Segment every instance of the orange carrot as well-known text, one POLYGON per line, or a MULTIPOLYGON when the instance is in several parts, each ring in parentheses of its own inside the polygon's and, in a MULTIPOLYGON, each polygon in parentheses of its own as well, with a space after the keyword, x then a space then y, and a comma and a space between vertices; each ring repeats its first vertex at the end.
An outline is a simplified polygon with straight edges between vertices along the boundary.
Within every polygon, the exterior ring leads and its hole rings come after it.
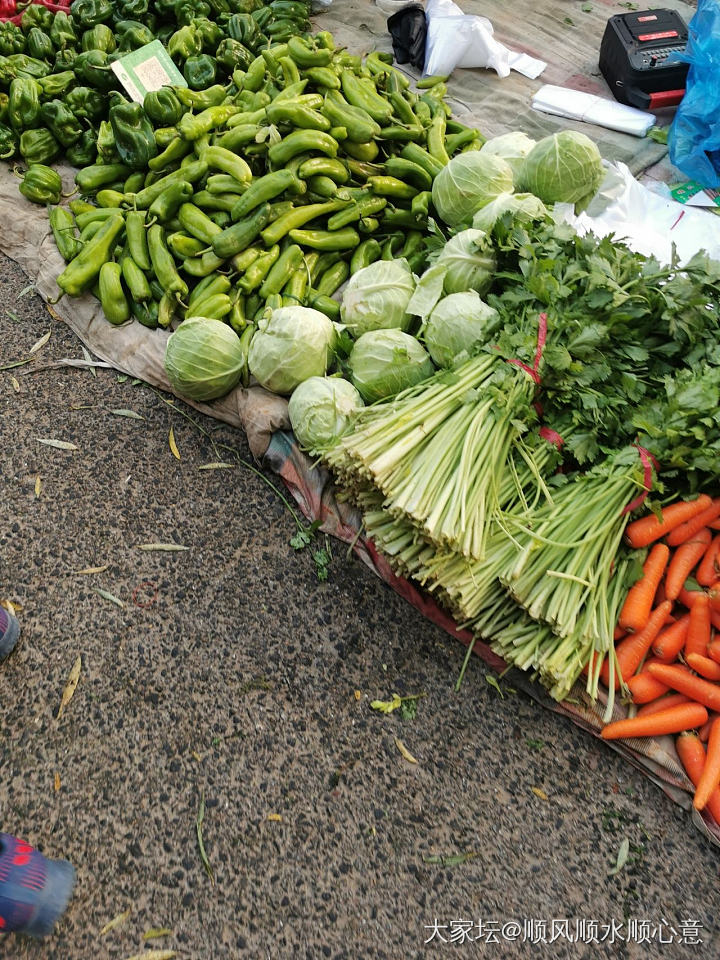
POLYGON ((713 521, 720 518, 720 498, 715 498, 707 509, 698 514, 690 520, 673 529, 667 536, 666 541, 669 546, 677 546, 694 537, 694 534, 713 521))
POLYGON ((658 660, 669 663, 676 659, 679 652, 684 646, 690 619, 690 614, 685 614, 671 625, 664 628, 658 635, 652 646, 653 653, 658 660))
POLYGON ((711 728, 707 746, 706 762, 696 788, 693 806, 698 810, 702 810, 707 804, 710 797, 720 784, 720 719, 716 719, 711 728))
MULTIPOLYGON (((683 733, 676 739, 676 749, 681 762, 692 784, 696 787, 700 781, 706 762, 706 755, 705 750, 696 734, 692 733, 683 733)), ((716 823, 720 824, 720 790, 717 789, 711 793, 705 808, 712 816, 716 823)))
POLYGON ((632 697, 633 703, 638 704, 645 704, 658 699, 664 694, 668 692, 670 688, 653 678, 645 669, 639 673, 633 676, 627 681, 627 685, 632 697))
POLYGON ((719 715, 713 712, 709 714, 708 721, 697 731, 699 739, 703 744, 708 742, 710 730, 715 718, 719 715))
POLYGON ((716 663, 720 664, 720 637, 714 637, 707 646, 707 656, 716 663))
POLYGON ((629 523, 625 531, 625 540, 632 548, 639 548, 647 546, 669 533, 669 532, 708 508, 712 502, 711 498, 703 493, 695 501, 679 501, 669 505, 661 511, 662 521, 652 514, 638 519, 629 523))
POLYGON ((717 630, 720 631, 720 612, 713 609, 711 603, 710 612, 710 617, 712 626, 717 630))
POLYGON ((667 709, 681 704, 690 702, 689 698, 683 694, 675 693, 670 693, 666 695, 648 703, 640 707, 636 716, 649 716, 667 709))
POLYGON ((711 626, 709 612, 709 602, 707 596, 700 596, 689 611, 689 623, 684 648, 685 659, 692 654, 698 654, 703 657, 707 657, 707 647, 711 638, 711 626))
POLYGON ((617 625, 614 630, 614 638, 613 636, 614 641, 618 641, 622 639, 626 636, 626 631, 617 625))
POLYGON ((720 575, 720 558, 718 555, 720 551, 720 534, 718 534, 712 540, 707 548, 694 577, 701 586, 710 586, 717 580, 720 575))
POLYGON ((720 612, 720 580, 716 580, 713 584, 711 584, 708 590, 708 596, 710 600, 710 605, 713 610, 720 612))
POLYGON ((708 680, 717 682, 720 681, 720 665, 713 660, 705 656, 695 653, 690 653, 686 655, 687 663, 696 673, 708 680))
POLYGON ((651 675, 674 690, 685 694, 694 700, 710 709, 720 712, 720 686, 714 683, 693 675, 681 666, 658 663, 651 663, 647 668, 651 675))
POLYGON ((692 607, 694 603, 704 592, 700 590, 687 590, 683 588, 677 596, 677 600, 684 606, 689 609, 692 607))
POLYGON ((629 590, 618 619, 618 626, 622 629, 629 631, 641 631, 648 622, 654 599, 658 586, 668 563, 670 552, 668 547, 664 544, 656 544, 651 550, 644 563, 642 576, 629 590))
POLYGON ((710 529, 719 530, 720 530, 720 518, 717 519, 707 524, 712 528, 710 529))
POLYGON ((702 559, 712 538, 709 528, 704 527, 691 538, 677 547, 668 566, 665 581, 665 591, 668 598, 673 600, 677 598, 690 574, 702 559))
MULTIPOLYGON (((628 680, 637 670, 643 658, 647 653, 665 622, 672 608, 672 603, 664 600, 651 614, 644 629, 623 639, 615 648, 617 661, 614 681, 616 690, 619 686, 620 680, 628 680)), ((609 686, 610 663, 608 658, 604 664, 600 675, 604 685, 609 686)))
POLYGON ((604 727, 601 733, 603 739, 633 738, 658 736, 696 728, 705 723, 708 715, 706 708, 698 703, 691 702, 663 710, 648 716, 630 718, 613 722, 604 727))

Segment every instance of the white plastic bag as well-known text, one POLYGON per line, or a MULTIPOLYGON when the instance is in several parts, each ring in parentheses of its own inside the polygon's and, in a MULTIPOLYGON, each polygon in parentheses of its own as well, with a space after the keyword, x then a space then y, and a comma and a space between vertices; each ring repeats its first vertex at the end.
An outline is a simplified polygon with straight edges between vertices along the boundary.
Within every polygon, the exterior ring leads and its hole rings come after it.
POLYGON ((467 68, 485 67, 494 69, 500 77, 508 77, 511 68, 534 80, 545 69, 546 63, 524 54, 512 51, 494 39, 492 22, 484 17, 467 15, 451 0, 427 0, 426 9, 427 27, 426 54, 424 75, 450 75, 456 67, 467 68))

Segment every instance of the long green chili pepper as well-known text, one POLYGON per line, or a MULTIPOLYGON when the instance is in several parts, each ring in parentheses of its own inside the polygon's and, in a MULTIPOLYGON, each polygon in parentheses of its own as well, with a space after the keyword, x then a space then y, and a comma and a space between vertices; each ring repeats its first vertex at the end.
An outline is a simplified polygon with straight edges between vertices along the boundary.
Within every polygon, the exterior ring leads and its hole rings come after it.
POLYGON ((174 296, 179 300, 183 300, 188 294, 188 287, 177 271, 175 262, 165 243, 163 227, 156 223, 148 229, 148 245, 152 267, 158 280, 166 294, 174 296))

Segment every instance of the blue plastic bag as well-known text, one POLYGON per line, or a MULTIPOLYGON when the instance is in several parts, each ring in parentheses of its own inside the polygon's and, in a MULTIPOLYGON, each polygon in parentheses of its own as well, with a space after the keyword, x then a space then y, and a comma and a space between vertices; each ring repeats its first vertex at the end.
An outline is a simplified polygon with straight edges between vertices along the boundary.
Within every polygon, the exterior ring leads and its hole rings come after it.
POLYGON ((698 9, 689 24, 688 44, 684 54, 675 54, 675 58, 690 63, 685 94, 678 108, 668 135, 669 156, 672 163, 689 178, 697 181, 705 187, 720 187, 720 0, 699 0, 698 9))

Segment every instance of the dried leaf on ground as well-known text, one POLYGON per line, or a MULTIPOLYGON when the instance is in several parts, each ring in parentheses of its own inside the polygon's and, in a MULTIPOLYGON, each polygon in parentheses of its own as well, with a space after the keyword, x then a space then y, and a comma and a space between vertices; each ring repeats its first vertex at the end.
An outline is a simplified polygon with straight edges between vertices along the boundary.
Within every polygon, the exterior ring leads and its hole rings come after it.
POLYGON ((530 788, 534 794, 539 798, 546 801, 549 799, 547 794, 541 788, 535 787, 530 788))
POLYGON ((206 464, 201 465, 197 468, 200 470, 210 470, 229 469, 233 469, 237 466, 235 464, 223 462, 211 462, 206 464))
POLYGON ((54 774, 54 789, 57 793, 61 788, 61 779, 59 773, 56 771, 54 774))
POLYGON ((478 852, 469 852, 453 855, 434 855, 423 857, 423 861, 428 864, 436 864, 444 867, 451 866, 460 865, 477 856, 478 852))
POLYGON ((156 939, 161 937, 170 936, 174 933, 170 928, 151 928, 143 934, 143 940, 146 941, 152 939, 156 939))
POLYGON ((41 476, 37 474, 34 487, 35 497, 38 498, 40 497, 42 486, 41 476))
POLYGON ((177 955, 174 950, 152 950, 148 951, 145 951, 139 954, 136 954, 131 957, 127 958, 127 960, 173 960, 177 955))
POLYGON ((179 451, 175 440, 174 431, 171 426, 169 433, 169 445, 171 452, 176 459, 179 460, 181 459, 179 451))
POLYGON ((98 595, 107 600, 113 603, 119 607, 124 609, 125 603, 117 597, 111 593, 99 587, 95 587, 91 589, 93 589, 98 595))
POLYGON ((187 546, 174 543, 151 542, 138 545, 138 549, 146 551, 153 551, 176 552, 186 551, 191 549, 187 546))
POLYGON ((81 345, 81 348, 86 361, 89 365, 88 369, 89 369, 91 373, 95 378, 97 375, 96 370, 94 364, 94 359, 84 345, 81 345))
POLYGON ((55 439, 35 438, 38 443, 58 449, 62 450, 73 451, 78 450, 77 446, 71 442, 55 439))
POLYGON ((404 758, 409 762, 413 764, 417 764, 418 762, 416 758, 412 755, 404 744, 400 739, 396 737, 394 741, 397 748, 404 758))
POLYGON ((32 345, 29 351, 29 354, 32 355, 39 351, 49 340, 51 336, 51 330, 50 330, 32 345))
POLYGON ((213 885, 215 882, 214 874, 211 866, 204 846, 202 830, 202 825, 204 820, 205 808, 204 794, 202 794, 196 820, 196 828, 199 852, 202 863, 205 870, 213 885))
POLYGON ((60 705, 57 714, 56 719, 60 719, 66 706, 68 705, 74 694, 79 681, 82 665, 82 660, 80 655, 78 655, 70 672, 67 683, 63 692, 60 705))
POLYGON ((11 375, 10 377, 10 381, 14 390, 19 393, 20 391, 20 385, 18 381, 15 377, 11 375))
POLYGON ((283 820, 282 815, 275 813, 269 813, 267 816, 267 821, 280 822, 283 820))
POLYGON ((74 572, 78 575, 85 575, 98 574, 104 572, 110 568, 110 564, 105 564, 101 566, 83 568, 74 572))
POLYGON ((131 916, 131 911, 128 907, 126 911, 116 916, 103 926, 99 933, 100 937, 106 935, 107 933, 123 924, 131 916))

